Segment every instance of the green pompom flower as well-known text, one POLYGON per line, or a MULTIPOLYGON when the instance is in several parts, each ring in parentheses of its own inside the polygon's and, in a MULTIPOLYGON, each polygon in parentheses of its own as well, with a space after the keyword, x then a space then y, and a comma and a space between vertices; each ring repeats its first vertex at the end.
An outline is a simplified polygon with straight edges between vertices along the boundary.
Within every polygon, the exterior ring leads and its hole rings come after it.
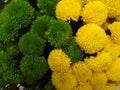
POLYGON ((48 66, 46 61, 44 57, 43 56, 39 57, 41 56, 24 56, 22 59, 21 63, 20 61, 20 67, 22 74, 25 78, 25 82, 27 82, 29 84, 33 83, 34 81, 42 78, 46 73, 48 69, 48 66))
POLYGON ((20 74, 20 73, 21 72, 16 70, 12 68, 10 69, 9 69, 5 72, 3 74, 3 79, 8 83, 17 84, 21 82, 22 80, 22 78, 20 74))
POLYGON ((63 49, 63 51, 67 54, 70 59, 71 57, 71 62, 74 63, 75 63, 82 60, 83 56, 83 52, 76 43, 75 40, 76 39, 72 39, 68 44, 69 45, 66 45, 63 49))
POLYGON ((46 14, 46 15, 55 16, 55 10, 56 6, 59 1, 60 0, 37 0, 38 4, 37 2, 37 6, 40 8, 40 12, 46 14))
POLYGON ((0 40, 3 41, 11 41, 9 40, 13 41, 15 36, 18 36, 18 32, 20 28, 20 24, 19 23, 14 16, 9 15, 8 13, 2 12, 0 15, 0 23, 1 21, 0 26, 0 40))
POLYGON ((36 34, 31 32, 29 32, 25 34, 20 38, 18 45, 19 47, 21 52, 25 55, 39 55, 43 54, 43 52, 45 45, 45 40, 40 37, 36 34))
POLYGON ((67 44, 71 38, 72 36, 72 30, 69 24, 68 23, 61 20, 58 20, 54 23, 53 23, 48 31, 45 32, 47 33, 45 33, 47 37, 48 41, 52 46, 57 47, 61 47, 67 45, 67 44))
POLYGON ((54 19, 49 16, 45 15, 43 16, 37 17, 35 21, 34 20, 31 28, 31 32, 37 33, 38 35, 44 38, 46 38, 45 33, 49 28, 54 21, 54 19))
POLYGON ((2 75, 4 71, 5 71, 9 68, 8 67, 9 61, 8 63, 9 57, 5 52, 1 51, 0 52, 0 75, 2 75))
POLYGON ((55 88, 51 81, 48 81, 44 88, 46 89, 44 90, 55 90, 55 88))
POLYGON ((10 46, 6 47, 6 53, 10 56, 16 56, 19 52, 19 48, 17 44, 11 44, 13 45, 8 45, 10 46))
POLYGON ((22 28, 28 26, 26 25, 30 24, 31 19, 35 18, 34 17, 34 8, 26 1, 28 0, 10 0, 12 1, 8 3, 10 4, 8 4, 4 7, 3 11, 8 12, 11 16, 15 17, 21 26, 22 28))

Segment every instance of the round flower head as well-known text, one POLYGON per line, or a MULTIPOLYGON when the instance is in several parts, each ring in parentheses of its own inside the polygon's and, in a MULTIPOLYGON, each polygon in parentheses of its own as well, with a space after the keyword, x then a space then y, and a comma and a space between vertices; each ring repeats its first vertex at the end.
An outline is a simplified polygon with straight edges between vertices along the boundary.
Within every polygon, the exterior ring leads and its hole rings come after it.
POLYGON ((116 85, 114 84, 107 84, 104 89, 105 90, 116 90, 116 85))
POLYGON ((92 72, 87 65, 88 64, 86 64, 83 62, 78 62, 74 64, 73 65, 72 67, 73 73, 78 81, 81 82, 85 82, 91 79, 92 73, 92 72))
POLYGON ((58 19, 61 19, 66 21, 72 19, 74 21, 78 21, 79 17, 81 13, 82 4, 81 4, 80 0, 63 0, 59 1, 56 7, 56 12, 55 10, 56 16, 58 19))
POLYGON ((25 79, 24 80, 27 84, 31 84, 35 82, 33 81, 43 78, 46 73, 48 70, 48 66, 47 62, 43 56, 37 56, 33 55, 35 56, 29 55, 27 55, 23 57, 20 63, 20 69, 22 73, 22 75, 23 75, 25 79))
POLYGON ((95 23, 99 25, 102 25, 106 20, 108 11, 107 10, 106 6, 103 2, 99 1, 95 1, 87 3, 83 9, 82 18, 85 23, 95 23))
POLYGON ((77 82, 75 76, 70 73, 59 73, 53 72, 52 75, 52 82, 54 86, 55 86, 57 90, 73 90, 73 86, 74 88, 77 84, 77 82))
POLYGON ((81 83, 76 87, 72 90, 93 90, 91 85, 90 84, 85 82, 86 83, 81 83))
POLYGON ((109 36, 108 37, 107 44, 105 46, 103 50, 103 51, 108 52, 109 52, 113 59, 114 60, 116 60, 120 55, 120 45, 117 44, 113 42, 109 36), (112 48, 111 49, 111 47, 112 47, 112 48))
POLYGON ((106 43, 107 38, 105 32, 101 27, 96 24, 87 24, 78 29, 78 32, 76 34, 76 41, 77 43, 85 52, 90 54, 95 53, 99 51, 104 48, 104 47, 106 43))
POLYGON ((110 66, 106 72, 107 77, 109 80, 116 81, 120 81, 120 58, 118 58, 118 59, 114 61, 112 65, 110 66))
POLYGON ((51 51, 48 57, 48 62, 49 66, 52 71, 61 72, 68 72, 68 71, 70 68, 71 61, 69 57, 68 59, 68 56, 60 49, 55 49, 51 51))
POLYGON ((108 11, 108 17, 112 18, 116 18, 116 17, 120 16, 120 0, 113 0, 115 1, 111 0, 106 0, 105 4, 107 5, 108 11))
POLYGON ((111 37, 115 43, 120 44, 120 22, 115 22, 111 24, 108 26, 108 30, 109 28, 111 32, 111 37))
POLYGON ((86 62, 87 64, 91 70, 96 71, 100 71, 105 70, 110 66, 112 62, 112 58, 110 54, 111 53, 105 52, 100 52, 102 53, 97 53, 99 54, 95 57, 86 58, 85 60, 85 64, 86 62))
POLYGON ((91 86, 92 84, 93 90, 104 90, 104 88, 107 83, 107 78, 104 72, 94 72, 90 81, 91 86))

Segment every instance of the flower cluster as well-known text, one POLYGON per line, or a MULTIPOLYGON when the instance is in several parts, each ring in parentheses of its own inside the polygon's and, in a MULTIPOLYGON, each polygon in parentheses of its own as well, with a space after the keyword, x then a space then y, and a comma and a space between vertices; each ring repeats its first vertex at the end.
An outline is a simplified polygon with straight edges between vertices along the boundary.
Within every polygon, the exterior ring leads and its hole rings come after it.
POLYGON ((0 13, 0 88, 9 83, 11 85, 15 85, 19 83, 24 85, 24 90, 87 90, 115 90, 118 85, 120 85, 120 10, 120 0, 114 0, 114 2, 111 0, 10 0, 3 8, 0 13))
POLYGON ((67 54, 60 48, 58 49, 54 49, 54 50, 50 52, 48 59, 48 63, 52 72, 52 80, 53 84, 57 90, 116 90, 117 85, 119 85, 120 79, 120 57, 119 59, 120 53, 120 23, 119 19, 118 19, 120 15, 119 11, 120 7, 119 0, 114 0, 117 2, 112 3, 112 1, 110 0, 75 0, 73 3, 73 0, 62 0, 58 2, 58 3, 55 11, 57 19, 62 19, 60 20, 66 21, 68 20, 70 24, 73 21, 79 23, 81 23, 81 19, 83 21, 83 25, 78 28, 75 36, 74 37, 77 44, 84 52, 84 56, 81 61, 79 60, 74 63, 69 63, 72 61, 72 58, 69 58, 67 54), (61 53, 63 55, 60 55, 60 51, 61 53))

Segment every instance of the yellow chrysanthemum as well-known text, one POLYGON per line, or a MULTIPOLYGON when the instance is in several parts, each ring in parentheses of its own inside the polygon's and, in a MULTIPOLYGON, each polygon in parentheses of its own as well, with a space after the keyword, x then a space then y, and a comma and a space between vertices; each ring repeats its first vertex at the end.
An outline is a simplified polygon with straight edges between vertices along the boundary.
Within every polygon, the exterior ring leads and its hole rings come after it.
POLYGON ((119 45, 115 43, 111 40, 110 36, 108 36, 108 40, 106 45, 105 46, 103 51, 109 52, 111 55, 114 61, 115 60, 120 56, 120 45, 119 45), (112 48, 111 49, 111 47, 112 47, 112 48))
POLYGON ((102 2, 100 1, 95 1, 87 3, 83 9, 82 18, 85 23, 95 23, 99 25, 102 25, 106 20, 108 12, 107 9, 106 5, 102 2))
POLYGON ((59 73, 53 72, 52 75, 52 82, 54 86, 55 86, 57 90, 73 90, 73 86, 74 88, 77 84, 77 82, 75 76, 70 73, 59 73))
POLYGON ((88 65, 83 62, 79 62, 75 63, 72 67, 73 73, 76 77, 76 79, 80 82, 85 82, 91 79, 92 73, 93 72, 89 69, 88 65))
POLYGON ((91 1, 92 0, 81 0, 83 5, 84 5, 91 1))
POLYGON ((59 1, 56 7, 56 12, 55 10, 56 16, 58 19, 61 19, 66 21, 72 19, 74 21, 78 21, 80 14, 81 16, 82 2, 81 4, 80 0, 63 0, 59 1))
POLYGON ((114 84, 107 84, 104 89, 105 90, 116 90, 116 85, 114 84))
POLYGON ((85 62, 89 67, 91 70, 95 71, 99 71, 106 70, 112 63, 112 58, 110 54, 111 53, 105 52, 100 52, 102 53, 97 53, 99 54, 95 57, 91 56, 90 58, 85 58, 85 62))
POLYGON ((84 83, 80 83, 76 88, 75 86, 73 90, 93 90, 91 85, 89 83, 85 82, 84 83))
POLYGON ((112 18, 116 18, 116 17, 120 16, 120 0, 113 0, 115 1, 111 0, 106 0, 106 4, 108 9, 108 17, 112 18))
POLYGON ((70 68, 71 61, 69 57, 68 59, 68 56, 60 49, 55 49, 51 51, 48 57, 48 64, 50 68, 52 71, 61 72, 68 72, 68 71, 70 68))
POLYGON ((111 37, 115 43, 119 44, 120 46, 120 22, 115 22, 111 24, 107 27, 110 29, 111 33, 111 37))
POLYGON ((107 37, 105 32, 101 27, 96 24, 87 24, 78 29, 78 32, 76 34, 76 41, 79 46, 87 53, 91 54, 99 51, 104 48, 104 47, 106 43, 107 37))
POLYGON ((107 78, 104 72, 94 72, 90 81, 91 86, 92 84, 93 90, 104 90, 104 88, 107 83, 107 78))
POLYGON ((120 81, 120 58, 118 58, 118 59, 113 62, 113 63, 106 72, 107 77, 109 80, 116 81, 120 81))

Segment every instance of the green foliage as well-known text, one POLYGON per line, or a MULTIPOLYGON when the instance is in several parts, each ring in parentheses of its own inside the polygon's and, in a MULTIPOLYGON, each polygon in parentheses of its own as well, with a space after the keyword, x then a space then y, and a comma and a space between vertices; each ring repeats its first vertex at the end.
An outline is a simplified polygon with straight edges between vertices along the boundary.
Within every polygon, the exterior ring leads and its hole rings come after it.
POLYGON ((22 73, 25 78, 26 81, 24 82, 27 82, 29 84, 33 83, 34 81, 42 78, 46 73, 48 69, 48 66, 46 61, 44 57, 43 56, 39 57, 41 56, 24 56, 22 59, 21 63, 20 64, 20 68, 22 73))
POLYGON ((5 41, 14 40, 14 37, 18 35, 18 32, 20 28, 20 25, 14 16, 12 16, 7 13, 4 12, 0 14, 0 21, 1 19, 0 28, 0 39, 1 41, 5 41))
POLYGON ((30 24, 31 19, 35 18, 34 17, 34 8, 26 1, 28 0, 11 0, 11 2, 8 2, 10 3, 6 5, 3 10, 4 12, 8 12, 10 16, 11 15, 12 16, 18 21, 22 28, 28 26, 26 25, 30 24))
POLYGON ((35 33, 29 32, 28 32, 22 36, 19 41, 18 45, 20 49, 21 52, 25 55, 39 55, 43 54, 43 52, 45 45, 45 40, 40 37, 35 33))
POLYGON ((52 24, 48 31, 45 32, 46 35, 49 43, 53 46, 56 47, 61 47, 67 45, 67 44, 71 38, 72 36, 72 30, 69 24, 69 23, 59 20, 56 21, 56 22, 52 24))
POLYGON ((5 85, 8 83, 3 79, 3 78, 1 75, 0 80, 0 88, 5 85))
POLYGON ((26 88, 25 86, 24 90, 34 90, 31 88, 26 88))
POLYGON ((45 33, 49 28, 54 21, 55 21, 52 17, 45 15, 43 16, 37 17, 35 21, 34 20, 31 28, 31 32, 37 33, 40 37, 42 37, 46 39, 45 33))
POLYGON ((70 42, 69 41, 68 45, 67 45, 61 49, 63 49, 63 50, 68 56, 69 57, 71 58, 71 62, 74 63, 78 62, 78 61, 82 60, 83 56, 83 52, 76 43, 74 38, 72 38, 70 42))
POLYGON ((56 6, 59 1, 60 0, 37 0, 38 4, 37 2, 37 6, 40 8, 40 12, 47 15, 54 16, 55 16, 55 10, 56 6))

